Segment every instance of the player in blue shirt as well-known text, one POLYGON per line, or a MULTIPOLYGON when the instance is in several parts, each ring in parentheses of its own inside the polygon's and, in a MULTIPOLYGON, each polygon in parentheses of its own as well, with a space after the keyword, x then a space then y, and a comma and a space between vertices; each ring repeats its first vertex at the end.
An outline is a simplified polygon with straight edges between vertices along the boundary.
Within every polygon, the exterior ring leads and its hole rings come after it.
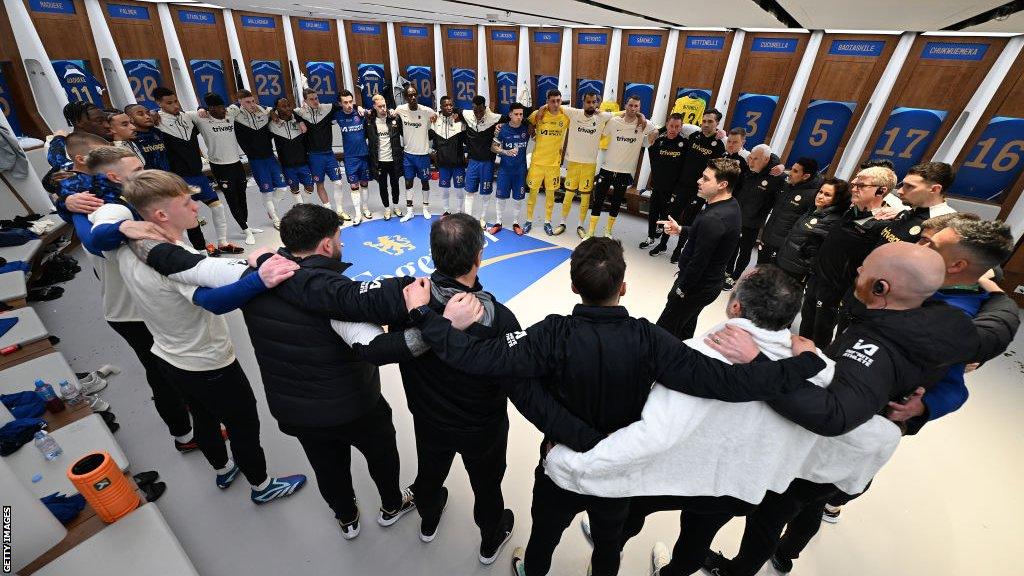
MULTIPOLYGON (((494 186, 496 201, 496 221, 487 231, 494 235, 502 229, 502 215, 503 207, 508 204, 510 196, 515 202, 513 224, 513 231, 521 236, 524 232, 518 221, 523 215, 525 192, 525 180, 527 167, 526 151, 529 140, 529 130, 524 121, 524 105, 513 102, 508 113, 509 123, 497 127, 491 149, 500 159, 494 186)), ((484 198, 484 211, 486 208, 486 198, 484 198)))
POLYGON ((372 214, 368 206, 368 182, 370 178, 368 160, 369 149, 367 144, 364 111, 354 106, 354 96, 349 90, 344 89, 339 92, 341 109, 335 112, 334 118, 341 131, 344 155, 343 159, 347 181, 350 185, 352 203, 354 208, 353 225, 358 225, 364 219, 372 219, 372 214))

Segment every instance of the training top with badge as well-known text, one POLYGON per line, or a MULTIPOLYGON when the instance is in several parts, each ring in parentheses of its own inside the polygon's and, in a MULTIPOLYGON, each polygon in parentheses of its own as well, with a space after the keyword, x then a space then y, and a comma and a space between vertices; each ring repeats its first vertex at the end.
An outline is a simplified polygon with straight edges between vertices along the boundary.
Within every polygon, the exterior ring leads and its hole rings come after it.
POLYGON ((419 104, 416 110, 410 110, 408 104, 404 104, 397 107, 396 112, 403 122, 403 146, 405 154, 420 155, 430 154, 430 147, 429 127, 431 119, 436 113, 431 109, 419 104))
POLYGON ((270 118, 268 112, 261 108, 255 114, 233 104, 227 108, 227 118, 234 120, 235 136, 239 146, 248 159, 253 160, 267 159, 273 157, 272 136, 270 128, 270 118))
POLYGON ((354 107, 353 112, 347 113, 342 110, 338 110, 335 114, 335 120, 340 128, 344 153, 348 158, 368 156, 369 151, 366 136, 364 119, 354 107))
POLYGON ((159 113, 160 123, 157 127, 162 133, 171 172, 183 177, 196 176, 202 174, 202 158, 198 140, 199 129, 196 125, 197 113, 183 111, 176 115, 170 114, 161 110, 159 113))
POLYGON ((610 112, 598 111, 589 116, 582 109, 563 106, 562 110, 570 119, 565 156, 567 161, 585 164, 596 164, 600 141, 605 125, 615 115, 610 112))
POLYGON ((278 158, 282 167, 293 167, 307 165, 305 138, 301 130, 302 122, 293 116, 291 120, 271 123, 270 130, 277 150, 278 158))
POLYGON ((657 139, 647 148, 651 164, 651 176, 650 187, 654 190, 672 193, 678 181, 680 170, 685 159, 686 141, 685 137, 680 133, 670 139, 662 128, 657 139))
POLYGON ((547 166, 552 167, 561 165, 561 153, 564 140, 569 128, 570 118, 563 112, 554 113, 546 112, 539 124, 537 122, 538 110, 529 115, 529 122, 535 126, 535 145, 532 155, 531 163, 540 166, 547 166))
POLYGON ((327 152, 333 152, 333 121, 335 112, 341 109, 340 104, 329 104, 321 103, 315 108, 311 108, 305 105, 295 109, 293 113, 306 123, 307 129, 305 139, 308 153, 313 154, 327 152))
POLYGON ((498 170, 502 173, 510 173, 525 172, 526 166, 526 151, 529 140, 529 132, 525 122, 518 127, 513 127, 506 123, 496 132, 494 142, 498 143, 503 150, 516 150, 516 156, 508 156, 502 155, 498 170))
POLYGON ((486 108, 482 118, 478 118, 473 110, 463 110, 462 114, 466 127, 467 146, 469 158, 475 160, 483 162, 494 162, 496 156, 490 149, 494 138, 495 126, 499 123, 507 123, 508 118, 498 114, 486 108))
POLYGON ((211 116, 207 118, 197 118, 196 124, 205 141, 207 148, 207 158, 211 164, 224 165, 240 162, 240 150, 235 135, 235 123, 231 118, 217 119, 211 116))
POLYGON ((725 154, 724 144, 718 139, 716 134, 706 136, 699 130, 687 136, 687 144, 683 166, 680 173, 679 188, 695 196, 697 188, 697 182, 710 160, 721 157, 725 154))
POLYGON ((882 231, 879 238, 879 245, 889 243, 901 241, 915 243, 920 239, 921 225, 926 219, 957 212, 945 202, 942 203, 931 207, 918 207, 899 213, 882 231))
POLYGON ((639 118, 631 122, 627 122, 623 116, 616 116, 608 121, 602 133, 610 138, 609 145, 604 158, 602 169, 613 172, 633 175, 642 149, 648 145, 647 135, 658 131, 650 122, 643 129, 639 128, 639 118))

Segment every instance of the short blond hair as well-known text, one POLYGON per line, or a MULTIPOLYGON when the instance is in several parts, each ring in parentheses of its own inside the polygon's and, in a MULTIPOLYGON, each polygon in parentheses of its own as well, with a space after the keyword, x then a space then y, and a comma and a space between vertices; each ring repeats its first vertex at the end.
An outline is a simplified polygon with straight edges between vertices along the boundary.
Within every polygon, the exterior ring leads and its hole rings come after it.
POLYGON ((880 187, 884 187, 889 192, 893 191, 897 182, 897 178, 895 172, 889 168, 878 166, 874 166, 861 170, 856 176, 863 176, 871 179, 871 184, 880 187))
POLYGON ((119 162, 122 158, 136 157, 133 151, 126 148, 117 146, 101 146, 90 151, 86 158, 86 167, 89 172, 93 174, 100 172, 119 162))
POLYGON ((377 104, 378 102, 382 102, 386 103, 386 99, 380 94, 377 94, 373 95, 372 100, 373 104, 377 104))
POLYGON ((153 205, 162 201, 177 198, 183 195, 190 195, 194 192, 187 183, 178 175, 160 170, 151 169, 140 171, 127 179, 123 186, 122 195, 127 202, 140 212, 150 209, 153 205))

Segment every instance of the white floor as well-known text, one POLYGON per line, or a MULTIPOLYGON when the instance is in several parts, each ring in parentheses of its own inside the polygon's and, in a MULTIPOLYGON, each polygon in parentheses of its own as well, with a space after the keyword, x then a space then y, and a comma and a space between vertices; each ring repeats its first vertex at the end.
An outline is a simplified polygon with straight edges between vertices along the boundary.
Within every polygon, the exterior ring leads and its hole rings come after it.
MULTIPOLYGON (((224 492, 215 487, 211 469, 200 454, 178 455, 155 411, 139 365, 128 347, 102 322, 98 284, 81 252, 83 272, 67 285, 64 298, 35 305, 49 329, 61 338, 60 348, 76 371, 87 371, 111 362, 125 368, 104 393, 122 425, 117 437, 136 471, 157 469, 169 488, 158 505, 200 573, 206 576, 343 574, 363 576, 475 574, 507 574, 511 547, 525 544, 530 528, 530 497, 540 435, 513 408, 504 495, 517 517, 516 533, 497 564, 485 568, 476 561, 478 541, 471 514, 472 498, 465 472, 457 460, 447 484, 452 495, 436 540, 428 545, 417 540, 418 518, 414 513, 386 531, 373 521, 379 501, 361 458, 354 458, 354 476, 364 518, 362 534, 355 541, 345 542, 314 484, 287 500, 257 508, 249 501, 244 481, 224 492)), ((1019 335, 1008 353, 968 376, 972 399, 957 413, 927 427, 920 436, 907 438, 867 495, 844 509, 840 525, 825 525, 796 566, 795 575, 828 576, 918 573, 933 576, 1021 572, 1014 550, 1024 535, 1024 427, 1021 423, 1024 387, 1024 336, 1019 335)), ((666 255, 654 259, 636 248, 647 224, 637 217, 622 216, 615 231, 626 245, 628 294, 622 303, 635 315, 657 318, 674 273, 666 255)), ((297 442, 281 433, 267 410, 257 365, 240 313, 228 314, 238 356, 256 391, 271 474, 302 473, 313 475, 297 442)), ((508 303, 527 327, 549 313, 569 313, 576 301, 569 289, 568 260, 508 303)), ((657 539, 672 543, 678 534, 678 515, 664 512, 649 518, 644 531, 626 546, 621 575, 649 575, 649 551, 657 539)), ((381 368, 384 393, 394 409, 404 484, 415 477, 414 437, 397 367, 381 368)), ((551 575, 585 575, 589 549, 577 526, 569 529, 556 553, 551 575)), ((267 231, 258 237, 260 244, 272 244, 279 239, 267 221, 258 194, 250 188, 251 222, 267 231)), ((736 550, 743 520, 733 520, 719 535, 714 546, 730 555, 736 550)), ((698 332, 724 319, 724 295, 701 315, 698 332)), ((546 238, 538 226, 533 234, 570 248, 579 242, 572 230, 556 238, 546 238)), ((374 185, 371 203, 381 213, 374 185)), ((234 222, 232 241, 242 244, 234 222)), ((434 191, 434 209, 439 212, 439 194, 434 191)), ((283 200, 281 214, 292 201, 283 200)), ((775 574, 768 566, 760 574, 775 574)))

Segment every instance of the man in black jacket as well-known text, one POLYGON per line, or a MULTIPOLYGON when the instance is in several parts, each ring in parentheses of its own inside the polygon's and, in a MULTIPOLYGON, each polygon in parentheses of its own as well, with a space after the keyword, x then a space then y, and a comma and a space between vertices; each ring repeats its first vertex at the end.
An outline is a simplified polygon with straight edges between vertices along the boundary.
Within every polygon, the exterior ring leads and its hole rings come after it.
POLYGON ((651 164, 651 173, 648 187, 651 191, 648 220, 648 237, 638 245, 640 249, 647 249, 656 243, 662 231, 657 222, 666 219, 679 178, 682 165, 685 160, 686 138, 681 135, 682 115, 678 113, 673 113, 655 141, 647 150, 651 164))
POLYGON ((792 164, 785 185, 777 195, 769 217, 763 229, 757 264, 772 262, 783 245, 789 232, 799 217, 813 208, 815 197, 822 183, 822 177, 818 174, 819 166, 815 159, 803 157, 798 159, 792 164))
MULTIPOLYGON (((605 434, 638 420, 654 380, 680 392, 730 401, 743 401, 774 397, 785 389, 811 386, 803 379, 819 371, 824 363, 811 353, 778 362, 736 368, 698 354, 646 320, 631 318, 618 301, 625 292, 625 263, 620 242, 606 238, 591 238, 580 244, 573 252, 570 268, 573 291, 581 296, 583 304, 575 307, 571 317, 552 315, 528 329, 485 340, 458 331, 426 304, 430 292, 417 283, 406 288, 410 316, 417 322, 426 341, 442 360, 470 374, 540 379, 571 413, 605 434)), ((513 570, 518 574, 542 576, 549 571, 551 556, 564 530, 579 512, 587 509, 591 522, 594 547, 592 562, 594 576, 610 576, 618 573, 622 526, 628 513, 629 499, 599 498, 562 490, 547 477, 541 464, 536 469, 532 510, 533 528, 525 558, 520 548, 513 555, 513 570)), ((479 318, 484 313, 478 299, 463 298, 449 302, 444 315, 454 318, 479 318)))
POLYGON ((454 212, 463 212, 463 195, 465 191, 466 163, 466 125, 461 114, 455 111, 451 97, 443 96, 440 101, 440 113, 430 125, 430 135, 434 150, 435 163, 439 171, 439 187, 441 188, 444 210, 442 217, 449 215, 452 210, 450 203, 451 188, 454 187, 456 196, 454 212))
POLYGON ((329 208, 303 203, 292 208, 281 221, 281 237, 285 247, 278 253, 300 264, 293 284, 259 295, 242 308, 264 384, 269 408, 283 433, 297 437, 315 472, 321 494, 333 510, 346 539, 355 538, 361 530, 350 471, 351 447, 357 448, 365 456, 370 473, 380 493, 382 503, 377 521, 382 526, 389 526, 415 507, 411 491, 399 488, 399 459, 390 406, 381 394, 377 364, 389 363, 396 357, 411 358, 415 348, 413 334, 396 331, 380 335, 379 326, 352 324, 356 322, 383 322, 406 316, 401 307, 389 308, 387 302, 389 287, 393 298, 402 284, 393 282, 356 283, 341 275, 348 266, 340 261, 339 217, 329 208))
MULTIPOLYGON (((691 225, 704 204, 704 200, 699 196, 697 183, 710 160, 722 157, 725 153, 725 146, 718 136, 717 131, 722 115, 717 109, 705 110, 701 124, 701 130, 687 136, 683 164, 680 171, 676 192, 676 200, 667 212, 685 228, 691 225)), ((658 256, 667 250, 669 234, 663 232, 659 244, 649 251, 650 256, 658 256)), ((676 264, 686 239, 681 233, 673 252, 671 261, 676 264)))
POLYGON ((739 204, 742 218, 741 236, 735 252, 727 265, 724 289, 731 289, 748 264, 762 226, 784 182, 782 176, 771 176, 772 150, 767 144, 759 144, 753 148, 746 161, 750 170, 743 178, 740 186, 734 195, 739 204))
MULTIPOLYGON (((699 198, 708 203, 693 222, 679 261, 679 274, 668 295, 667 303, 656 324, 683 341, 693 336, 700 311, 720 295, 725 270, 739 243, 741 227, 740 207, 731 194, 742 172, 737 161, 719 158, 709 162, 700 180, 699 198)), ((670 216, 665 228, 667 234, 680 234, 680 225, 670 216)))
POLYGON ((801 312, 800 335, 812 339, 819 347, 824 348, 832 341, 842 298, 852 284, 859 266, 878 241, 879 235, 888 222, 873 218, 873 212, 882 207, 884 197, 896 185, 896 175, 891 169, 878 166, 861 170, 850 184, 852 206, 844 215, 839 224, 834 226, 822 244, 808 279, 804 302, 801 312))
MULTIPOLYGON (((768 402, 779 414, 817 434, 833 436, 848 432, 886 409, 889 402, 898 402, 910 396, 917 387, 929 384, 950 365, 972 359, 978 349, 979 340, 969 317, 959 310, 941 303, 925 301, 943 284, 945 267, 940 256, 927 248, 906 243, 893 243, 875 249, 865 260, 856 281, 855 295, 866 307, 848 330, 840 335, 826 353, 837 361, 832 384, 825 388, 804 388, 768 402)), ((753 576, 774 552, 784 526, 806 506, 823 502, 840 493, 834 485, 817 484, 806 480, 795 480, 783 494, 769 492, 756 511, 748 517, 739 553, 730 561, 717 554, 710 555, 706 567, 721 576, 753 576)), ((752 356, 734 356, 727 334, 712 335, 723 343, 710 342, 711 346, 733 361, 749 361, 752 356)))
MULTIPOLYGON (((415 425, 418 472, 413 488, 422 520, 419 539, 427 543, 434 539, 448 498, 448 491, 443 485, 456 454, 460 454, 475 496, 473 516, 481 535, 479 561, 486 565, 493 563, 513 530, 514 514, 504 507, 501 485, 506 466, 506 451, 509 427, 506 397, 535 425, 558 442, 591 447, 604 436, 570 413, 536 382, 525 378, 503 378, 485 379, 450 367, 432 352, 413 359, 403 359, 400 366, 408 404, 415 425)), ((477 275, 482 261, 484 235, 474 217, 460 212, 436 222, 431 227, 431 253, 436 269, 430 279, 429 308, 441 315, 450 300, 472 299, 480 304, 484 313, 479 320, 461 322, 454 326, 478 338, 489 339, 520 331, 521 327, 513 313, 482 288, 477 275)), ((410 321, 391 326, 398 328, 411 326, 410 321)))

